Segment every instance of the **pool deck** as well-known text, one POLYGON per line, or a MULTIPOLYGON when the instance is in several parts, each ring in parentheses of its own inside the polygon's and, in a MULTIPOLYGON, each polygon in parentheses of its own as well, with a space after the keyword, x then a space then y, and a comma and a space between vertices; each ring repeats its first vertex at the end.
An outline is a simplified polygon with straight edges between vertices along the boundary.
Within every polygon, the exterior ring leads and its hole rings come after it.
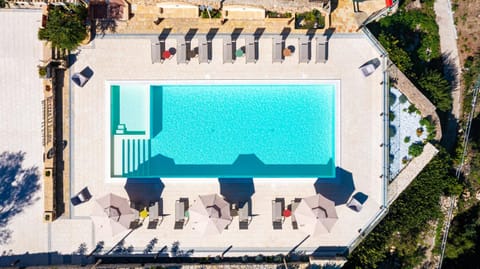
MULTIPOLYGON (((76 193, 87 185, 95 199, 110 192, 128 198, 124 189, 125 179, 110 180, 106 169, 109 156, 106 144, 109 140, 106 109, 107 104, 105 80, 183 80, 262 79, 275 81, 300 79, 317 80, 340 80, 341 89, 340 100, 340 149, 336 151, 340 156, 338 166, 351 176, 356 192, 361 191, 369 196, 361 212, 354 212, 341 203, 336 206, 339 218, 331 233, 307 239, 296 249, 311 252, 320 247, 347 246, 377 214, 383 201, 382 158, 383 122, 381 117, 383 97, 382 88, 383 75, 380 69, 365 79, 358 68, 367 61, 380 56, 363 33, 346 35, 333 35, 329 42, 329 60, 324 64, 315 64, 313 59, 309 64, 299 64, 297 52, 287 58, 283 63, 272 63, 272 37, 264 33, 259 42, 259 58, 256 64, 246 64, 243 58, 232 64, 222 64, 222 40, 218 34, 213 41, 213 58, 210 64, 199 64, 195 58, 188 64, 178 64, 175 58, 167 60, 162 64, 151 64, 150 45, 156 36, 135 35, 127 36, 107 36, 81 48, 71 72, 79 71, 88 66, 95 72, 92 78, 82 89, 72 85, 71 90, 72 115, 70 125, 72 129, 71 146, 72 161, 71 166, 71 194, 76 193)), ((252 198, 252 212, 254 216, 248 230, 239 230, 237 217, 221 235, 204 238, 192 229, 188 223, 183 230, 174 230, 174 202, 181 197, 188 197, 191 205, 199 194, 219 193, 218 179, 178 179, 162 178, 165 187, 162 193, 165 217, 157 229, 148 231, 145 224, 125 238, 125 246, 133 246, 134 250, 141 252, 154 237, 158 239, 154 252, 166 245, 170 247, 173 242, 178 241, 182 250, 194 249, 194 256, 218 255, 232 245, 227 255, 287 253, 308 236, 301 231, 292 229, 291 220, 287 217, 282 230, 273 230, 271 216, 271 201, 278 197, 284 197, 287 205, 293 199, 315 194, 315 178, 254 179, 255 192, 252 198)), ((73 236, 65 241, 54 240, 55 249, 62 252, 72 252, 82 243, 86 243, 88 250, 93 249, 96 242, 104 241, 106 250, 115 245, 126 233, 120 234, 114 237, 96 232, 89 218, 94 200, 72 208, 72 220, 61 219, 52 224, 60 230, 64 223, 70 227, 69 234, 83 236, 73 236), (85 225, 70 225, 80 221, 85 225)), ((285 46, 294 45, 298 47, 297 36, 290 35, 285 46)), ((167 41, 167 47, 177 46, 172 35, 167 41)), ((344 184, 339 184, 339 192, 349 193, 344 184)), ((312 42, 312 60, 315 55, 315 49, 312 42)), ((239 43, 243 42, 243 36, 239 36, 239 43)), ((193 48, 196 41, 195 37, 192 42, 193 48)))

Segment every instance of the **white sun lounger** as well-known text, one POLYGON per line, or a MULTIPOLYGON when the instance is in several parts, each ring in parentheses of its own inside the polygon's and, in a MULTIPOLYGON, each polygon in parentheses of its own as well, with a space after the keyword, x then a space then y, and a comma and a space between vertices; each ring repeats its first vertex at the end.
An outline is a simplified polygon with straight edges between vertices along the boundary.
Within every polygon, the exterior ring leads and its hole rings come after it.
POLYGON ((246 47, 245 45, 246 51, 246 63, 256 63, 257 59, 256 57, 257 53, 257 45, 253 35, 250 35, 245 38, 246 47))
POLYGON ((306 37, 300 37, 299 40, 299 63, 307 63, 310 61, 311 57, 311 43, 308 36, 304 36, 306 37))
POLYGON ((233 57, 233 52, 234 48, 232 40, 230 36, 223 38, 223 63, 232 63, 234 62, 233 57))
POLYGON ((177 39, 177 62, 178 64, 183 63, 188 63, 187 52, 187 47, 188 49, 187 43, 184 38, 180 38, 182 39, 177 39))
POLYGON ((160 43, 156 42, 158 43, 152 43, 151 46, 151 57, 152 63, 158 63, 162 62, 161 55, 161 50, 160 43))
POLYGON ((211 58, 211 45, 209 41, 207 40, 206 36, 200 36, 198 39, 199 45, 198 43, 199 53, 199 63, 209 63, 211 58))
POLYGON ((326 36, 322 36, 317 36, 316 39, 316 63, 324 63, 327 61, 328 57, 328 42, 326 36))
POLYGON ((278 62, 282 63, 284 59, 283 52, 283 48, 284 50, 285 43, 281 36, 277 36, 273 38, 272 60, 273 62, 274 63, 278 62))

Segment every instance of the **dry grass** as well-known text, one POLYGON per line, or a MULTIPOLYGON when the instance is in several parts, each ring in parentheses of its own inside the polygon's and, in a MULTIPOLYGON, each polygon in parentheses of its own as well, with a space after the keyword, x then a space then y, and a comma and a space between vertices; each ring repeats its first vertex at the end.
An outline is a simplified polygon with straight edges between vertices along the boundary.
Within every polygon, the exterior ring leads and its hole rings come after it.
POLYGON ((465 60, 468 56, 472 56, 476 52, 480 51, 480 0, 452 0, 452 8, 454 12, 454 17, 458 34, 458 40, 457 42, 461 64, 463 67, 465 60))

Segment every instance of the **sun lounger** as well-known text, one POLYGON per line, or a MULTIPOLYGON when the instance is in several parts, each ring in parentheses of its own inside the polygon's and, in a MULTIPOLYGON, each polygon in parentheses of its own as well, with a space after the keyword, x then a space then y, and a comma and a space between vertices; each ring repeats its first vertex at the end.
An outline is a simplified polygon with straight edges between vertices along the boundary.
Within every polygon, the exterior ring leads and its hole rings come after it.
POLYGON ((156 201, 149 206, 149 218, 148 229, 154 229, 157 227, 159 220, 160 206, 160 202, 158 201, 156 201))
POLYGON ((239 208, 238 212, 239 220, 239 229, 242 230, 248 229, 249 219, 249 202, 247 202, 242 206, 244 207, 239 208))
POLYGON ((198 39, 199 45, 198 43, 199 52, 199 63, 209 63, 211 58, 211 41, 208 41, 206 37, 207 36, 200 36, 198 39))
POLYGON ((316 63, 324 63, 327 61, 328 57, 328 42, 326 36, 317 36, 316 39, 316 63))
POLYGON ((301 201, 301 199, 299 198, 295 198, 291 203, 291 210, 292 214, 291 216, 292 224, 292 228, 294 229, 298 229, 298 224, 296 220, 295 214, 295 210, 296 210, 301 201))
POLYGON ((310 61, 311 57, 311 46, 310 41, 308 36, 303 37, 299 38, 299 63, 307 63, 310 61))
POLYGON ((274 62, 272 63, 281 62, 279 63, 283 62, 284 59, 283 50, 285 47, 285 43, 281 36, 277 36, 273 38, 272 60, 274 62))
POLYGON ((284 204, 285 206, 284 199, 282 198, 276 198, 276 199, 272 201, 272 217, 273 229, 277 230, 278 229, 282 229, 283 218, 282 213, 284 210, 284 204))
POLYGON ((188 204, 188 198, 181 198, 175 202, 175 224, 174 229, 183 229, 183 227, 185 223, 185 214, 188 209, 189 205, 188 204))
POLYGON ((253 35, 251 36, 247 36, 245 39, 246 47, 245 45, 246 53, 246 63, 256 63, 257 59, 257 42, 254 37, 253 35))
POLYGON ((223 38, 223 63, 232 63, 234 62, 233 55, 234 55, 233 51, 235 50, 234 45, 230 36, 223 38))
POLYGON ((151 46, 151 57, 152 63, 160 63, 162 61, 161 56, 161 52, 160 43, 156 42, 158 43, 152 43, 151 46))
POLYGON ((189 47, 187 43, 184 38, 180 38, 182 39, 177 39, 177 63, 179 64, 184 63, 188 63, 189 59, 187 58, 188 56, 187 52, 189 51, 189 47))

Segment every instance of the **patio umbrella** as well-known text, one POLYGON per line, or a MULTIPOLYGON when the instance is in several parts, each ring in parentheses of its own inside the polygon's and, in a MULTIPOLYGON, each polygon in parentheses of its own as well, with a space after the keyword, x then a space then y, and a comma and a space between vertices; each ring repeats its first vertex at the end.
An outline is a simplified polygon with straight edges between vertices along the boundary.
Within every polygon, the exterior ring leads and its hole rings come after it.
POLYGON ((196 230, 202 231, 204 235, 220 234, 231 221, 230 209, 230 205, 223 198, 216 194, 211 194, 209 195, 199 195, 199 199, 190 207, 189 212, 190 221, 193 223, 193 229, 196 230))
POLYGON ((299 228, 305 232, 313 236, 324 233, 328 233, 338 219, 338 217, 335 208, 335 203, 320 194, 304 198, 303 198, 294 213, 296 219, 298 224, 299 228))
POLYGON ((241 49, 237 49, 235 53, 235 56, 238 57, 242 57, 244 55, 244 51, 241 49))
POLYGON ((164 52, 163 50, 162 57, 165 59, 169 59, 171 56, 171 52, 169 50, 165 50, 164 52))
POLYGON ((96 200, 96 203, 94 204, 91 216, 94 222, 99 229, 105 233, 111 234, 113 236, 125 230, 129 229, 130 223, 136 219, 138 214, 137 211, 130 208, 128 200, 119 196, 110 193, 96 200))

